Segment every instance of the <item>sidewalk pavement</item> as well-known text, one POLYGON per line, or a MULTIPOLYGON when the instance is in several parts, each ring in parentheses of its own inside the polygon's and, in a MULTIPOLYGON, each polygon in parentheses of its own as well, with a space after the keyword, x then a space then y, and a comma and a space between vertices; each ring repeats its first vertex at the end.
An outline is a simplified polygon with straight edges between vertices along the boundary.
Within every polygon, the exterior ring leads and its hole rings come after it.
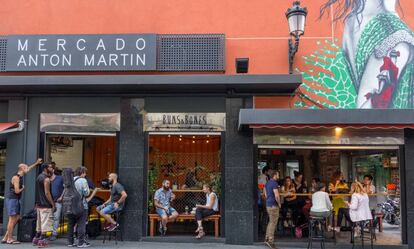
MULTIPOLYGON (((201 242, 195 243, 178 243, 156 242, 119 242, 116 245, 114 241, 107 242, 103 245, 102 240, 91 240, 91 248, 122 249, 199 249, 197 248, 204 249, 267 249, 268 247, 261 243, 249 246, 233 245, 229 245, 221 243, 205 243, 201 242)), ((12 245, 0 244, 0 249, 14 249, 12 248, 21 249, 37 249, 30 243, 23 243, 18 245, 12 245)), ((276 245, 278 249, 303 249, 307 248, 307 243, 303 243, 296 245, 281 243, 276 245)), ((51 242, 48 248, 59 249, 69 249, 66 245, 66 240, 60 238, 59 240, 51 242)), ((325 249, 348 249, 352 248, 352 245, 338 245, 327 243, 325 249)), ((408 246, 384 246, 374 245, 375 249, 408 249, 408 246)), ((320 244, 314 244, 314 248, 320 248, 320 244)), ((357 246, 355 248, 361 248, 363 247, 357 246)))
MULTIPOLYGON (((239 249, 237 248, 246 249, 262 249, 269 248, 261 245, 248 246, 230 245, 219 243, 176 243, 154 242, 120 242, 116 245, 114 241, 106 242, 104 245, 101 240, 91 240, 91 248, 102 248, 113 249, 117 248, 128 249, 188 249, 194 249, 198 248, 203 249, 239 249)), ((1 244, 0 249, 6 248, 9 249, 15 248, 18 249, 33 249, 38 248, 29 243, 23 243, 18 245, 9 245, 1 244)), ((65 240, 58 240, 50 243, 48 248, 59 249, 67 249, 70 248, 66 246, 65 240)))

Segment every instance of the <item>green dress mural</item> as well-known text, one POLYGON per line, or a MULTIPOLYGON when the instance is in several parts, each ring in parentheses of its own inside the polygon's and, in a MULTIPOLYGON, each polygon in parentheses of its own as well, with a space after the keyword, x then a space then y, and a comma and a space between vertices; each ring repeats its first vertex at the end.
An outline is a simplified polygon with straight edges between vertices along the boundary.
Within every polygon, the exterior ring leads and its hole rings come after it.
MULTIPOLYGON (((352 31, 348 30, 348 36, 346 36, 347 29, 345 27, 343 47, 339 47, 336 42, 327 41, 318 44, 319 49, 309 56, 304 56, 305 64, 310 65, 311 69, 303 72, 304 82, 298 95, 303 100, 296 103, 296 107, 319 108, 413 108, 414 68, 413 58, 414 34, 404 22, 394 13, 384 11, 371 18, 361 29, 360 35, 356 41, 352 31), (350 41, 357 46, 349 46, 350 41), (353 51, 348 47, 354 47, 353 51)), ((354 15, 354 22, 360 22, 356 16, 362 15, 364 11, 354 15)))

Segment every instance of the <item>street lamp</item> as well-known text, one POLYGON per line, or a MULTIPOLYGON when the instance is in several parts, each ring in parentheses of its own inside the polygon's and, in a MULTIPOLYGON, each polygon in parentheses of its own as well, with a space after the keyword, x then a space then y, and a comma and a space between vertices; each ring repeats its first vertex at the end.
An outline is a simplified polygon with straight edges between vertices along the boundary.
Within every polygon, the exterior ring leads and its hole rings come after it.
POLYGON ((288 21, 289 29, 291 38, 288 42, 289 50, 289 73, 292 74, 293 72, 293 63, 294 57, 297 51, 298 51, 300 35, 301 37, 304 33, 307 13, 307 7, 302 8, 300 5, 300 1, 294 1, 292 7, 288 9, 286 13, 286 17, 288 21))

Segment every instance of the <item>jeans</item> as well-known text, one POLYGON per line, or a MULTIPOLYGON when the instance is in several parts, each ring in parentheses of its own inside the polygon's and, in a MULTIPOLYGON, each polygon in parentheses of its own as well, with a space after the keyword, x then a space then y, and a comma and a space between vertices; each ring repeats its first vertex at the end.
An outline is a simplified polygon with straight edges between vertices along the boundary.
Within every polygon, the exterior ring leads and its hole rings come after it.
POLYGON ((69 221, 68 226, 68 244, 73 246, 74 242, 74 228, 76 224, 76 229, 78 241, 78 245, 81 245, 85 243, 86 225, 87 220, 88 216, 88 211, 89 210, 85 209, 82 215, 78 217, 72 215, 68 215, 68 217, 67 217, 69 221))
POLYGON ((53 231, 52 235, 55 236, 58 234, 58 228, 60 223, 62 208, 62 204, 58 202, 55 203, 56 210, 54 214, 54 216, 53 231))
POLYGON ((266 240, 271 243, 275 242, 274 241, 274 235, 276 227, 278 222, 279 216, 279 207, 267 207, 267 211, 269 218, 269 222, 267 226, 266 235, 266 240))
POLYGON ((212 209, 201 208, 197 208, 196 211, 196 212, 195 216, 197 221, 203 220, 203 219, 216 213, 217 212, 212 209))
POLYGON ((350 216, 350 209, 348 208, 340 208, 338 212, 338 216, 337 225, 339 227, 341 227, 342 222, 343 218, 344 216, 345 218, 348 222, 352 223, 350 216))

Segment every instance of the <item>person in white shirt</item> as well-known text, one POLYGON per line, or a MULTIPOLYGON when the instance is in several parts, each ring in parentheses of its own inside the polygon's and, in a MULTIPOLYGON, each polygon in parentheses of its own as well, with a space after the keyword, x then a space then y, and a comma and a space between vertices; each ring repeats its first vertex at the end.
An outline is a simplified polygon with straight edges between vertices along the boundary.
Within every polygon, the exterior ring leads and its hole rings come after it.
MULTIPOLYGON (((364 187, 361 183, 356 181, 357 182, 352 183, 351 190, 352 195, 351 202, 345 202, 349 208, 343 210, 343 214, 348 221, 353 223, 368 220, 372 220, 372 216, 371 211, 369 205, 369 198, 364 187)), ((342 222, 342 217, 343 216, 339 215, 338 220, 338 226, 339 228, 342 222)))
POLYGON ((201 205, 197 204, 196 207, 196 211, 195 215, 198 226, 197 230, 194 232, 198 233, 197 237, 195 238, 200 239, 205 236, 205 233, 202 224, 203 219, 209 216, 216 214, 219 210, 218 202, 218 198, 216 194, 213 192, 212 187, 208 184, 204 184, 203 187, 203 191, 206 195, 206 203, 205 205, 201 205))
POLYGON ((313 216, 322 217, 327 218, 331 216, 333 207, 329 197, 328 193, 324 192, 326 191, 326 187, 324 183, 318 183, 317 187, 317 191, 313 194, 312 195, 312 206, 310 210, 310 215, 313 216))

